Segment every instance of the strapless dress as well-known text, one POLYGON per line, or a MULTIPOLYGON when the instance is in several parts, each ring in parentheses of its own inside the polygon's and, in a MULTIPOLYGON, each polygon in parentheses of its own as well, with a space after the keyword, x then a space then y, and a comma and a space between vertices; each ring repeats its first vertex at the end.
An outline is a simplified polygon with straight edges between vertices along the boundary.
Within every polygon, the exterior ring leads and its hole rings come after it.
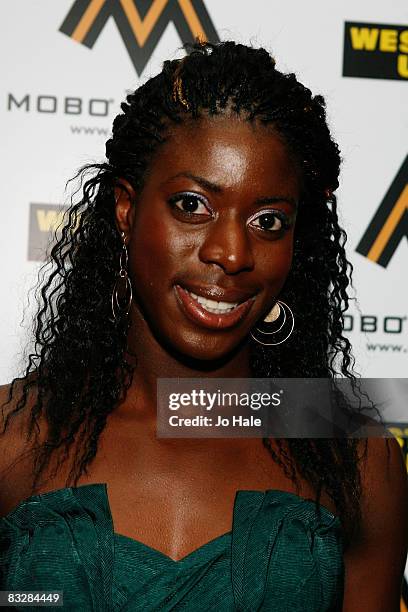
MULTIPOLYGON (((33 496, 23 501, 6 516, 0 519, 0 556, 1 590, 63 591, 63 607, 51 609, 81 612, 100 612, 211 611, 224 612, 231 611, 310 612, 341 611, 344 586, 343 540, 340 519, 323 506, 319 516, 314 501, 281 490, 271 489, 264 491, 238 490, 235 497, 231 530, 213 539, 177 561, 159 551, 131 538, 114 532, 106 484, 99 483, 61 489, 33 496)), ((12 610, 27 608, 15 606, 12 610)))

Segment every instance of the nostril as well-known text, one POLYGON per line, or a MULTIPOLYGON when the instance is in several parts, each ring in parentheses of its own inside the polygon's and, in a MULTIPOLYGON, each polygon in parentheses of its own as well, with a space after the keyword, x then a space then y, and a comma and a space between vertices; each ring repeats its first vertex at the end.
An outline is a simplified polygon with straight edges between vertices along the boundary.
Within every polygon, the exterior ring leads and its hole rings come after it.
POLYGON ((225 273, 230 274, 235 274, 242 271, 248 271, 254 269, 254 261, 251 247, 246 236, 239 234, 228 232, 226 227, 226 230, 222 236, 210 237, 204 242, 199 251, 199 256, 202 262, 207 264, 212 263, 222 267, 225 273))

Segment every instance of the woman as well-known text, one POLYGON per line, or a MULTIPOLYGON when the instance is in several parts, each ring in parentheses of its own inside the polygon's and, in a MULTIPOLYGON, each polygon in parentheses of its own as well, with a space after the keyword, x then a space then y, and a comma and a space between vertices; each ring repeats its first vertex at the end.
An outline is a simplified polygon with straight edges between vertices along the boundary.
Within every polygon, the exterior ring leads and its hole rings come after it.
POLYGON ((338 187, 339 153, 326 124, 323 98, 313 95, 291 75, 279 73, 267 51, 227 42, 217 45, 197 43, 185 59, 165 62, 162 72, 129 95, 114 123, 104 165, 89 167, 80 202, 71 206, 60 240, 52 250, 53 271, 42 291, 43 303, 37 319, 36 344, 25 377, 3 391, 6 400, 1 493, 4 590, 64 590, 64 607, 74 610, 358 610, 397 611, 407 545, 407 482, 401 454, 396 440, 372 439, 160 439, 155 436, 157 378, 333 377, 336 373, 354 379, 350 343, 342 334, 342 313, 347 307, 351 266, 344 255, 345 234, 338 224, 334 191, 338 187), (265 327, 287 318, 279 340, 265 342, 265 327))

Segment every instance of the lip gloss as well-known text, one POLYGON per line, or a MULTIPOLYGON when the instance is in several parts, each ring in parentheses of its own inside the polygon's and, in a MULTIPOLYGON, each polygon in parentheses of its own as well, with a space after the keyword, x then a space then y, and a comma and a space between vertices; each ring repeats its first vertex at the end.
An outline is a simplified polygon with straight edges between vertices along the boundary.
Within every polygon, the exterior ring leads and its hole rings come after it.
POLYGON ((214 313, 206 310, 204 306, 191 296, 190 293, 179 285, 174 285, 176 297, 184 313, 191 321, 199 325, 208 329, 226 329, 235 325, 241 321, 247 314, 255 301, 255 297, 252 297, 237 306, 230 311, 225 313, 214 313))

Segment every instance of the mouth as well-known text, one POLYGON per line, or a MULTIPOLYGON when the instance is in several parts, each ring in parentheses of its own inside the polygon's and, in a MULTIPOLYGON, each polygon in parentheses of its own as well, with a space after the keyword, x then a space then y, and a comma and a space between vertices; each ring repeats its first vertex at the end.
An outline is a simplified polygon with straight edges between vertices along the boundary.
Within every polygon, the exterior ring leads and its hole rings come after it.
POLYGON ((176 284, 174 287, 177 300, 184 314, 193 322, 207 329, 224 329, 232 327, 236 325, 243 320, 249 312, 257 296, 252 295, 246 299, 242 299, 244 293, 236 291, 224 291, 218 288, 205 289, 195 288, 200 294, 176 284), (224 297, 224 300, 218 299, 212 299, 209 295, 220 297, 224 297), (234 302, 230 297, 235 297, 234 302))

